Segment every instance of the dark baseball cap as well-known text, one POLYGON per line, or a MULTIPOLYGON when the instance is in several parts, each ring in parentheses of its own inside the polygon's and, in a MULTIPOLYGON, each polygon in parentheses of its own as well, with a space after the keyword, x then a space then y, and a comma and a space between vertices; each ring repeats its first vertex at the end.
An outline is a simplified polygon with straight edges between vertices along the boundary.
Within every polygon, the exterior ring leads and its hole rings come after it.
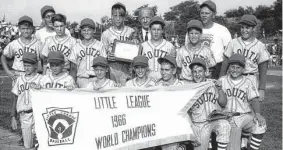
POLYGON ((108 65, 109 67, 108 62, 106 58, 101 56, 99 56, 93 59, 93 63, 92 67, 99 66, 108 67, 108 65))
POLYGON ((86 18, 82 20, 81 23, 81 28, 84 26, 88 26, 92 28, 95 28, 95 24, 93 20, 89 18, 86 18))
POLYGON ((42 7, 41 10, 41 15, 43 19, 44 17, 44 15, 48 12, 50 11, 51 12, 55 13, 55 11, 53 7, 48 5, 46 5, 42 7))
POLYGON ((203 27, 203 24, 198 20, 192 20, 188 22, 187 25, 187 30, 189 30, 191 28, 196 28, 202 31, 203 27))
POLYGON ((166 55, 166 56, 162 58, 158 58, 158 63, 160 64, 165 61, 165 62, 169 62, 171 64, 176 68, 177 67, 177 63, 175 58, 169 55, 166 55))
POLYGON ((193 60, 189 66, 189 67, 192 71, 194 65, 199 65, 203 66, 206 71, 206 64, 204 59, 200 58, 197 58, 193 59, 193 60))
POLYGON ((211 11, 216 12, 216 5, 213 1, 209 0, 205 1, 200 5, 200 9, 201 8, 205 6, 207 6, 211 11))
POLYGON ((245 57, 243 55, 239 54, 233 54, 229 59, 228 63, 229 65, 233 63, 238 63, 244 67, 245 65, 245 57))
POLYGON ((114 8, 122 8, 126 13, 126 9, 125 5, 119 2, 118 2, 112 6, 112 10, 114 8))
POLYGON ((257 18, 253 15, 244 15, 241 17, 241 21, 240 19, 239 24, 245 24, 251 26, 256 26, 257 24, 257 18))
POLYGON ((151 25, 157 23, 162 25, 163 28, 165 26, 165 22, 164 21, 161 17, 157 16, 154 16, 151 20, 149 24, 149 26, 153 26, 151 25))
POLYGON ((63 63, 65 59, 64 60, 64 56, 61 52, 57 51, 51 51, 50 53, 49 51, 48 58, 48 62, 50 63, 54 63, 58 64, 59 63, 63 63))
POLYGON ((24 54, 23 52, 23 56, 22 59, 24 63, 28 63, 35 64, 38 62, 37 55, 34 53, 29 52, 25 52, 24 54))
POLYGON ((138 56, 134 57, 133 61, 133 65, 134 67, 139 66, 147 67, 148 65, 148 58, 144 56, 138 56))
POLYGON ((22 22, 27 22, 31 24, 32 25, 33 25, 33 21, 32 18, 29 17, 29 16, 23 15, 25 16, 20 17, 18 23, 19 24, 24 23, 22 22))

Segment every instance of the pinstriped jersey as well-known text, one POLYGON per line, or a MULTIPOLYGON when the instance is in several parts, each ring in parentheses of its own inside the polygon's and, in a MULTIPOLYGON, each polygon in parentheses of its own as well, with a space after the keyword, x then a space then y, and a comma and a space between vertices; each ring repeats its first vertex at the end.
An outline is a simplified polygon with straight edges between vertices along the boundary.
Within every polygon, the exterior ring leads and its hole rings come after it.
POLYGON ((23 43, 19 37, 18 39, 13 41, 6 46, 3 52, 3 55, 9 58, 15 57, 14 58, 14 60, 12 68, 15 70, 20 71, 25 71, 24 68, 22 60, 23 53, 27 52, 36 53, 38 57, 38 61, 39 59, 39 55, 42 47, 42 43, 38 40, 34 38, 27 44, 23 43))
POLYGON ((134 31, 135 30, 127 26, 124 26, 124 28, 122 32, 120 32, 116 30, 115 30, 113 26, 110 27, 110 28, 103 32, 101 38, 101 42, 103 43, 107 50, 108 50, 109 46, 110 48, 114 42, 114 40, 128 41, 131 39, 129 38, 134 31))
POLYGON ((141 84, 137 83, 137 78, 135 78, 126 82, 126 87, 144 87, 142 88, 148 87, 155 86, 155 83, 152 78, 149 78, 146 80, 147 81, 141 84))
MULTIPOLYGON (((165 81, 161 79, 157 82, 156 81, 156 86, 166 86, 168 82, 165 81)), ((170 85, 170 86, 174 85, 172 86, 183 85, 186 84, 182 81, 178 79, 176 79, 174 83, 170 85)))
POLYGON ((154 46, 150 40, 145 42, 141 44, 142 48, 142 54, 148 58, 149 69, 151 73, 156 74, 159 76, 160 76, 160 65, 157 60, 159 59, 157 58, 162 58, 167 55, 169 55, 173 53, 174 50, 175 52, 175 47, 169 42, 164 39, 163 40, 158 46, 154 46))
POLYGON ((188 45, 184 45, 180 50, 178 50, 176 59, 178 67, 182 68, 181 74, 180 77, 181 79, 192 80, 191 70, 189 67, 189 66, 194 58, 201 58, 205 60, 207 68, 206 75, 210 74, 208 68, 212 67, 216 65, 216 60, 215 62, 214 56, 211 50, 206 46, 202 45, 199 49, 193 50, 188 48, 188 45))
POLYGON ((227 104, 225 110, 229 112, 237 112, 244 113, 251 112, 250 104, 249 102, 253 99, 259 97, 259 94, 256 87, 255 86, 252 82, 251 80, 244 76, 240 82, 235 84, 229 75, 227 75, 222 77, 218 80, 220 80, 222 84, 222 88, 224 91, 227 97, 227 104))
POLYGON ((20 76, 19 76, 16 81, 15 84, 12 89, 12 93, 13 93, 18 96, 17 103, 17 112, 24 111, 32 109, 32 105, 30 91, 29 85, 34 82, 35 84, 39 84, 39 82, 43 75, 37 74, 34 76, 30 77, 26 77, 25 74, 20 76))
POLYGON ((265 46, 262 42, 256 39, 252 42, 248 44, 247 44, 243 41, 241 37, 234 39, 228 44, 228 45, 224 53, 225 56, 229 58, 231 55, 237 53, 245 56, 245 62, 246 60, 244 73, 257 73, 258 71, 258 64, 269 60, 270 56, 270 55, 265 46))
POLYGON ((72 49, 76 43, 76 39, 70 36, 67 36, 62 39, 59 39, 55 36, 50 36, 45 39, 45 42, 43 46, 41 54, 46 57, 48 57, 49 52, 52 51, 58 51, 62 53, 64 55, 65 59, 65 64, 64 68, 67 69, 71 68, 70 67, 69 61, 76 63, 74 54, 72 49))
POLYGON ((80 77, 89 77, 89 75, 95 75, 93 67, 92 68, 93 63, 93 59, 98 56, 106 57, 106 51, 102 43, 103 42, 98 41, 94 39, 94 41, 90 44, 87 46, 83 45, 81 40, 78 41, 73 48, 73 51, 74 53, 77 66, 77 76, 80 77))
MULTIPOLYGON (((115 82, 109 79, 105 79, 107 80, 99 87, 102 87, 99 89, 106 89, 115 87, 115 82)), ((86 86, 86 90, 87 89, 93 90, 95 86, 96 87, 99 86, 96 82, 97 81, 94 81, 90 83, 86 86)))
POLYGON ((41 78, 40 83, 39 83, 42 88, 57 88, 59 89, 66 88, 66 86, 74 86, 76 85, 74 80, 72 76, 71 76, 66 73, 63 74, 58 77, 54 77, 52 74, 45 75, 41 78))
POLYGON ((207 120, 209 115, 210 114, 215 110, 220 110, 221 107, 219 106, 218 102, 219 96, 218 91, 215 86, 211 86, 199 97, 191 108, 190 111, 191 116, 191 120, 194 122, 203 122, 207 120))

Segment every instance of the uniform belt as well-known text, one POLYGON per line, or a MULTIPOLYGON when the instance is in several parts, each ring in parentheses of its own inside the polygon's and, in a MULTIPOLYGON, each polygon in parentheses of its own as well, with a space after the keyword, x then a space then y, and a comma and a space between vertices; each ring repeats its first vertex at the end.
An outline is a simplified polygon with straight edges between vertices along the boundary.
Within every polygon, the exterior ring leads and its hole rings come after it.
POLYGON ((32 113, 34 111, 31 109, 29 110, 27 110, 19 111, 19 114, 25 114, 32 113))
POLYGON ((255 75, 255 73, 244 73, 242 74, 246 76, 251 75, 255 75))

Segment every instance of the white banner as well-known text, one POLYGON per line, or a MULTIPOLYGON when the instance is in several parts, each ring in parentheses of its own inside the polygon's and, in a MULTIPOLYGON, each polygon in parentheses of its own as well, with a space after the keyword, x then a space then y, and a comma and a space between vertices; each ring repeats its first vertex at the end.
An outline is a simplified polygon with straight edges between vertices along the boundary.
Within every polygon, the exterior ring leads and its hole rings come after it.
POLYGON ((193 140, 194 136, 189 123, 187 112, 195 101, 212 83, 206 82, 205 83, 184 85, 186 86, 162 88, 164 87, 156 87, 145 89, 131 89, 127 88, 113 89, 99 92, 76 90, 69 92, 65 90, 41 90, 32 92, 32 98, 35 122, 35 128, 39 143, 39 150, 77 150, 81 149, 88 150, 96 150, 127 149, 131 150, 138 149, 182 141, 193 140))

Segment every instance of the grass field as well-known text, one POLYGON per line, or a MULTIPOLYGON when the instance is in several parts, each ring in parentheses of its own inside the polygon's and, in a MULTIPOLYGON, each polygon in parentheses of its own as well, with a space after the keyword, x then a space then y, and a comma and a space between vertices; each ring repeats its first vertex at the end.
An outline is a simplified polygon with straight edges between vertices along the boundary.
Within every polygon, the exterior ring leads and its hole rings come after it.
MULTIPOLYGON (((268 129, 265 136, 260 149, 263 150, 281 150, 282 148, 282 77, 280 76, 270 76, 269 74, 267 81, 267 87, 265 95, 266 96, 265 101, 261 103, 261 114, 265 117, 267 121, 268 129)), ((0 128, 5 128, 3 129, 9 130, 10 121, 8 120, 10 119, 9 114, 12 103, 11 100, 11 92, 10 94, 11 86, 11 81, 7 77, 5 78, 0 78, 0 128)), ((272 68, 270 70, 278 70, 281 68, 272 68)), ((0 73, 0 77, 4 74, 0 73)), ((19 133, 19 129, 15 132, 19 133)))

